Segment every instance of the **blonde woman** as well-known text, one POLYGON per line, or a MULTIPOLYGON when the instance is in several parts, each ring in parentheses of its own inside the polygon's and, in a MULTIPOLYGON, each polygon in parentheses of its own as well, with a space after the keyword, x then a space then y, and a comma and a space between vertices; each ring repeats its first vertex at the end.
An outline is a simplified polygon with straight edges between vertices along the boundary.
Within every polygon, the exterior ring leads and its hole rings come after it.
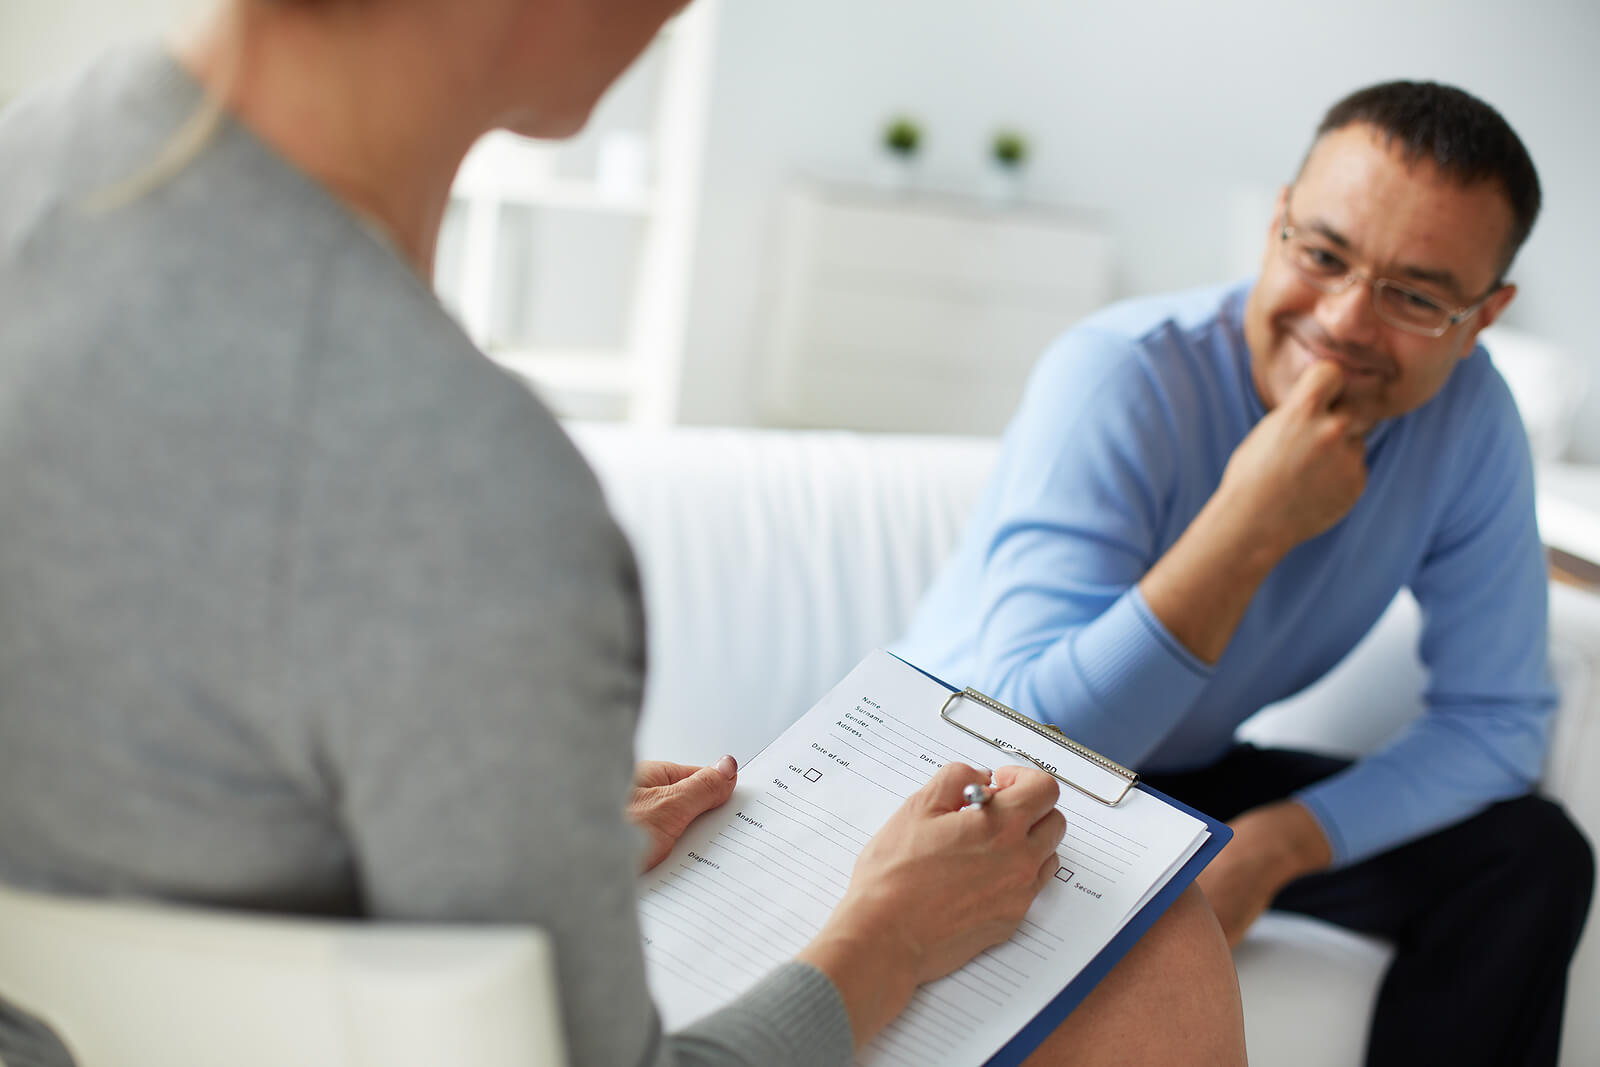
MULTIPOLYGON (((874 839, 832 921, 813 943, 730 1006, 681 1033, 663 1035, 647 991, 633 905, 642 827, 659 854, 695 815, 730 795, 735 767, 632 766, 630 739, 643 687, 642 611, 633 562, 590 473, 551 415, 475 350, 428 289, 437 233, 454 172, 476 138, 495 127, 547 138, 571 134, 677 5, 652 0, 235 0, 175 46, 126 49, 0 113, 0 539, 0 879, 70 893, 116 892, 287 912, 539 924, 556 936, 567 1041, 577 1064, 845 1062, 904 1006, 915 988, 1009 935, 1054 865, 1062 824, 1049 777, 1017 771, 979 819, 957 812, 972 768, 948 766, 874 839)), ((1227 948, 1204 900, 1191 890, 1038 1054, 1072 1062, 1240 1063, 1241 1011, 1227 948)), ((45 1030, 13 1010, 0 1010, 0 1054, 11 1067, 65 1061, 45 1030)))

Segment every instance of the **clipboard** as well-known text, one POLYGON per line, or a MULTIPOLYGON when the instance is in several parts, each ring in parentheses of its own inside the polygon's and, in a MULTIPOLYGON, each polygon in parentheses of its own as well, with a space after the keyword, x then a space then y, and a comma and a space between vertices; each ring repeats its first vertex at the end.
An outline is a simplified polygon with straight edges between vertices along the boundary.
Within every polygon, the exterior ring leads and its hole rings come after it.
POLYGON ((958 689, 902 658, 877 648, 748 762, 731 802, 691 823, 668 857, 640 880, 639 911, 649 984, 665 1026, 675 1030, 726 1004, 825 925, 863 847, 912 792, 949 760, 985 766, 997 740, 1011 763, 1033 762, 1065 782, 1057 805, 1068 812, 1068 840, 1059 851, 1073 861, 1056 873, 1072 892, 1054 891, 1030 930, 1021 929, 977 972, 960 967, 914 994, 923 1010, 902 1015, 879 1036, 885 1045, 863 1058, 884 1063, 1016 1064, 1027 1058, 1132 947, 1232 835, 1225 826, 1138 784, 1138 776, 981 694, 958 689), (1126 831, 1137 848, 1108 852, 1126 831))
POLYGON ((1232 838, 1234 832, 1225 824, 1140 782, 1136 773, 1074 741, 1053 726, 1040 723, 971 688, 962 690, 895 654, 896 659, 948 689, 951 694, 940 714, 943 719, 1009 754, 1024 757, 1066 785, 1107 806, 1115 807, 1136 789, 1203 822, 1210 836, 1157 893, 1127 920, 1107 944, 1038 1014, 987 1061, 988 1067, 1009 1067, 1022 1063, 1112 969, 1232 838), (1077 773, 1066 773, 1013 744, 1006 743, 967 722, 956 721, 946 713, 961 700, 973 703, 1076 756, 1083 766, 1094 767, 1122 783, 1112 796, 1096 783, 1081 782, 1077 773))

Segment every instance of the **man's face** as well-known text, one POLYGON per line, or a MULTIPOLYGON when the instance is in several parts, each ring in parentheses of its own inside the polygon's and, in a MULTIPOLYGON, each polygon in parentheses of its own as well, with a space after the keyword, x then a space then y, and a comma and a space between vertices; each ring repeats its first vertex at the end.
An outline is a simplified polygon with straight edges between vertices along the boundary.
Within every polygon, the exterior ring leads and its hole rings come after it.
POLYGON ((1295 232, 1336 253, 1341 263, 1374 279, 1389 280, 1453 309, 1476 303, 1496 281, 1513 220, 1511 207, 1496 182, 1462 186, 1440 175, 1431 160, 1407 164, 1398 148, 1385 147, 1380 131, 1361 123, 1330 132, 1316 143, 1292 189, 1281 192, 1258 280, 1246 304, 1245 329, 1255 385, 1265 408, 1275 408, 1314 359, 1332 361, 1343 373, 1345 387, 1335 406, 1351 411, 1362 429, 1422 406, 1442 388, 1455 364, 1471 352, 1478 332, 1497 318, 1514 295, 1514 286, 1498 288, 1474 315, 1434 338, 1405 331, 1377 316, 1371 282, 1359 279, 1337 294, 1314 286, 1286 257, 1281 234, 1286 215, 1295 232))

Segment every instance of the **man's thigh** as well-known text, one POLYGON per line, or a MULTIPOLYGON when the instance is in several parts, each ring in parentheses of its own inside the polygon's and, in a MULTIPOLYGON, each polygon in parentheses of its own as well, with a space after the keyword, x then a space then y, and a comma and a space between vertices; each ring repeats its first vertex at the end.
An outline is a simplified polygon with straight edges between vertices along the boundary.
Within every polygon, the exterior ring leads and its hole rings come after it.
POLYGON ((1404 938, 1425 924, 1449 923, 1452 907, 1458 925, 1502 926, 1508 913, 1538 924, 1574 925, 1573 939, 1582 925, 1592 887, 1592 856, 1585 838, 1558 804, 1534 794, 1497 802, 1474 816, 1348 867, 1302 878, 1286 887, 1274 901, 1273 907, 1316 916, 1346 927, 1393 939, 1404 938))
POLYGON ((1141 781, 1217 819, 1228 821, 1249 809, 1284 798, 1349 766, 1351 761, 1313 753, 1281 749, 1267 749, 1245 744, 1235 747, 1216 763, 1198 770, 1171 774, 1141 774, 1141 781))
MULTIPOLYGON (((1273 908, 1316 916, 1351 929, 1397 939, 1448 901, 1475 886, 1487 891, 1478 905, 1492 911, 1501 906, 1527 906, 1522 889, 1573 887, 1578 892, 1592 880, 1592 861, 1586 844, 1563 810, 1545 798, 1529 795, 1497 803, 1470 818, 1350 866, 1301 878, 1288 886, 1274 899, 1273 908), (1499 882, 1500 892, 1490 889, 1489 881, 1499 882)), ((1241 745, 1211 767, 1183 774, 1143 776, 1147 783, 1214 817, 1229 820, 1248 809, 1284 798, 1350 765, 1348 760, 1289 750, 1260 749, 1241 745)))

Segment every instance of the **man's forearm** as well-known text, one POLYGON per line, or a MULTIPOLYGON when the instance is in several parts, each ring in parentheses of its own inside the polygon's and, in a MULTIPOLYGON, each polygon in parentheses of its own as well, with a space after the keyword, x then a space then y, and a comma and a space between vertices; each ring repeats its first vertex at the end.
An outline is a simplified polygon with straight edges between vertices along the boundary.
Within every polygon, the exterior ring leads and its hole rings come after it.
POLYGON ((1253 511, 1219 491, 1206 504, 1177 541, 1143 577, 1139 588, 1150 610, 1174 638, 1200 660, 1213 665, 1221 658, 1260 585, 1292 546, 1266 536, 1251 522, 1253 511))

